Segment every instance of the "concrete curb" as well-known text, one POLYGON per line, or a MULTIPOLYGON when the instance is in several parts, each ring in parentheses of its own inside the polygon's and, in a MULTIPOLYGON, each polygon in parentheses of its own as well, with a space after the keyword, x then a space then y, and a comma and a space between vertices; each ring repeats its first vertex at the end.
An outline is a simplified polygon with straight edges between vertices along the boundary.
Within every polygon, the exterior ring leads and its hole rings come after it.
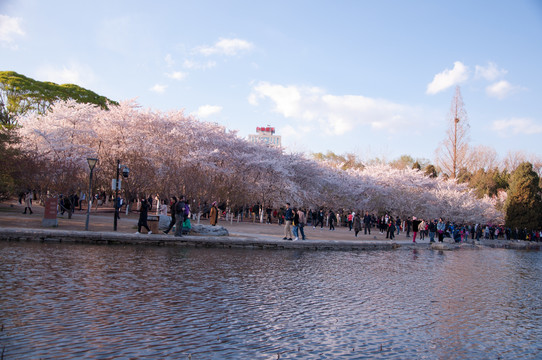
POLYGON ((170 235, 154 234, 150 235, 144 234, 133 234, 110 232, 99 232, 35 229, 1 228, 0 233, 0 240, 6 241, 33 242, 81 243, 90 244, 119 245, 179 246, 192 247, 221 248, 281 249, 358 251, 363 250, 384 250, 404 248, 427 248, 427 244, 422 244, 411 246, 405 246, 394 242, 380 241, 366 241, 306 240, 290 241, 284 240, 262 239, 255 236, 246 235, 214 236, 204 236, 188 235, 180 238, 170 235))
POLYGON ((358 241, 340 240, 304 240, 292 241, 271 239, 267 236, 258 237, 257 235, 233 233, 229 236, 186 235, 180 238, 171 235, 155 234, 150 235, 115 232, 106 232, 36 229, 0 228, 0 240, 5 241, 59 243, 77 243, 107 245, 136 245, 159 246, 174 246, 204 248, 238 248, 261 249, 284 249, 326 251, 356 251, 379 250, 392 250, 401 249, 405 250, 422 249, 429 249, 441 251, 450 251, 463 249, 498 248, 525 250, 540 250, 540 243, 516 242, 508 241, 504 242, 482 243, 475 244, 465 243, 458 244, 454 243, 415 243, 409 242, 401 243, 393 241, 370 241, 362 240, 358 241))

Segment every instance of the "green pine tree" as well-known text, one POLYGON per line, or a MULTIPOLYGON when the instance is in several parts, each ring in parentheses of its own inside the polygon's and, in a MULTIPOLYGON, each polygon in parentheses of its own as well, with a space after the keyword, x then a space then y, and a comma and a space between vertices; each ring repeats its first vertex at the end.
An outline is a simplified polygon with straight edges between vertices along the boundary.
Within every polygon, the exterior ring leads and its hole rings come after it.
POLYGON ((513 173, 510 180, 510 187, 508 191, 508 196, 504 206, 505 210, 505 221, 507 226, 520 229, 525 228, 529 230, 542 228, 542 208, 541 189, 539 186, 539 177, 537 173, 533 171, 532 163, 524 162, 513 173))

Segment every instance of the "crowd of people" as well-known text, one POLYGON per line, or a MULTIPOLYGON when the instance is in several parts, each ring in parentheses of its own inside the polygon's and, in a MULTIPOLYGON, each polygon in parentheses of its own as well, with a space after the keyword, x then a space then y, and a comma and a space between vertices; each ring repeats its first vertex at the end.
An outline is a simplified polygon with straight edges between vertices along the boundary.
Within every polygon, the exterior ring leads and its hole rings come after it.
MULTIPOLYGON (((292 207, 288 202, 284 207, 276 209, 269 207, 263 208, 258 202, 255 206, 232 209, 232 216, 236 217, 241 221, 264 222, 270 224, 275 222, 284 227, 284 240, 306 240, 304 227, 310 224, 314 229, 319 228, 323 230, 324 226, 334 232, 336 226, 348 227, 349 231, 353 231, 356 238, 363 230, 363 235, 370 235, 372 231, 377 231, 381 234, 386 234, 386 239, 394 239, 401 234, 415 243, 417 239, 424 240, 427 236, 430 242, 443 242, 445 238, 451 238, 457 242, 464 242, 468 240, 493 239, 540 241, 542 234, 541 230, 513 229, 502 225, 462 224, 440 218, 436 219, 422 219, 414 216, 402 219, 398 216, 394 217, 387 213, 378 216, 368 211, 351 211, 326 209, 320 208, 316 210, 292 207)), ((219 218, 226 215, 226 204, 218 205, 216 201, 209 206, 205 202, 199 209, 204 216, 210 219, 210 225, 216 225, 219 218)), ((174 220, 176 215, 174 207, 177 200, 174 196, 169 203, 170 212, 174 220)), ((149 205, 149 212, 152 208, 153 198, 149 197, 147 201, 149 205)), ((154 199, 154 204, 161 204, 158 195, 154 199)), ((187 201, 185 207, 190 207, 187 201)), ((171 230, 171 226, 166 232, 167 233, 171 230)), ((167 204, 164 199, 163 204, 167 204)))
POLYGON ((366 235, 370 235, 372 231, 377 231, 381 234, 386 234, 386 239, 394 239, 401 234, 414 242, 428 238, 430 242, 443 242, 445 238, 450 238, 456 242, 464 242, 469 240, 492 239, 541 241, 542 230, 533 230, 512 228, 501 225, 466 224, 458 223, 441 218, 435 219, 424 219, 413 216, 402 219, 398 216, 394 217, 387 213, 377 216, 366 211, 350 211, 326 209, 322 208, 315 210, 311 209, 293 208, 287 203, 279 209, 266 208, 265 213, 261 214, 263 210, 259 203, 252 207, 236 212, 236 214, 250 218, 253 222, 257 222, 259 218, 265 214, 265 223, 271 223, 276 222, 280 225, 284 225, 284 240, 291 240, 306 239, 303 226, 311 225, 314 229, 328 227, 330 231, 334 231, 336 226, 349 227, 349 232, 353 230, 356 237, 362 232, 366 235))
MULTIPOLYGON (((378 216, 368 211, 357 211, 337 210, 320 208, 316 209, 292 208, 289 203, 277 209, 262 206, 258 202, 254 205, 229 209, 231 215, 237 217, 239 221, 277 223, 284 226, 284 240, 306 240, 304 227, 310 224, 314 229, 319 228, 323 230, 324 226, 334 232, 336 226, 348 227, 349 231, 353 231, 356 238, 362 231, 366 235, 370 235, 372 231, 377 231, 381 234, 385 233, 387 239, 394 239, 402 233, 414 242, 418 239, 423 240, 428 237, 430 242, 441 241, 446 237, 452 238, 455 242, 463 242, 469 240, 494 239, 540 241, 542 234, 542 230, 535 230, 512 228, 502 225, 464 224, 442 219, 423 219, 413 216, 405 219, 385 213, 378 216)), ((147 218, 154 208, 156 215, 168 215, 168 209, 171 216, 171 223, 164 233, 168 234, 175 225, 175 236, 182 236, 182 232, 190 230, 190 203, 184 196, 161 199, 160 195, 137 198, 127 202, 120 196, 115 199, 103 192, 92 197, 96 207, 112 201, 118 220, 122 208, 126 207, 127 212, 133 210, 139 211, 138 234, 145 227, 150 234, 147 218)), ((67 196, 59 195, 59 210, 62 215, 67 211, 69 218, 77 209, 81 210, 86 197, 84 191, 79 194, 73 193, 67 196)), ((211 225, 215 226, 220 218, 227 214, 225 203, 219 204, 215 201, 210 205, 203 203, 198 206, 198 212, 209 220, 211 225)), ((32 190, 19 194, 19 203, 25 203, 24 214, 32 214, 32 200, 34 196, 32 190)))

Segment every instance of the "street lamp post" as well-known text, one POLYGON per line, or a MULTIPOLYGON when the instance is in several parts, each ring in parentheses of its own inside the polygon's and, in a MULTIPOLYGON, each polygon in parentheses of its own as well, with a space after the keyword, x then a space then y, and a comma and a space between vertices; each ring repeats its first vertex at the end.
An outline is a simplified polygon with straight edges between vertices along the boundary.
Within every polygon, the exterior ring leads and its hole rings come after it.
POLYGON ((129 170, 127 166, 123 165, 120 164, 120 160, 117 160, 117 169, 116 174, 115 189, 114 210, 114 231, 117 231, 117 220, 119 216, 119 214, 120 208, 118 203, 119 185, 119 180, 120 170, 122 166, 122 173, 123 177, 127 178, 129 173, 129 170))
POLYGON ((94 158, 87 158, 87 161, 90 169, 89 188, 88 196, 87 201, 88 203, 86 221, 85 228, 88 232, 89 224, 89 220, 91 207, 92 191, 92 183, 93 171, 95 166, 98 161, 98 159, 94 158))

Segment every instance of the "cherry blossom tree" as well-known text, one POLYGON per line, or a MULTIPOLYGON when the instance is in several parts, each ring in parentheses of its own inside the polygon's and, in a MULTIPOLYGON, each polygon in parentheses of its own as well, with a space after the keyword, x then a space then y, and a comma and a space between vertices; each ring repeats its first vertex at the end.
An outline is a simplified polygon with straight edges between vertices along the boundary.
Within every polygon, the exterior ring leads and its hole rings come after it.
POLYGON ((106 111, 96 106, 69 101, 57 102, 49 113, 41 115, 34 114, 20 119, 21 149, 41 165, 32 176, 40 185, 40 191, 66 192, 84 189, 88 181, 87 157, 96 157, 100 160, 95 172, 97 189, 110 190, 111 179, 115 178, 117 160, 130 168, 130 176, 122 182, 124 194, 128 198, 158 193, 162 197, 184 194, 196 205, 217 201, 233 207, 242 207, 257 201, 264 206, 279 207, 286 202, 298 207, 314 208, 320 206, 336 210, 347 209, 386 211, 400 217, 415 216, 429 218, 442 216, 458 221, 493 222, 503 218, 490 199, 477 199, 471 190, 453 180, 429 177, 422 171, 406 168, 400 169, 377 163, 363 167, 346 167, 334 161, 315 161, 299 153, 285 154, 279 149, 260 144, 254 144, 238 137, 237 132, 187 116, 181 111, 159 112, 141 108, 134 100, 127 100, 106 111))

